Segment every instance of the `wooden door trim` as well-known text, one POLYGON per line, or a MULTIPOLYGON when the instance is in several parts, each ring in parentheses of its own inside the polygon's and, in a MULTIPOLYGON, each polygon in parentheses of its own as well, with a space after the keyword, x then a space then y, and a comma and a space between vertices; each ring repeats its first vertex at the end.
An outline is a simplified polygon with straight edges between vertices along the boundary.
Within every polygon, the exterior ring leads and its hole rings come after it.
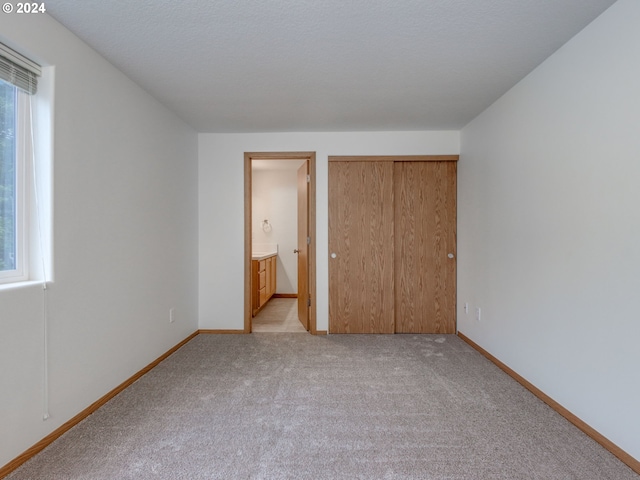
POLYGON ((340 162, 348 161, 373 162, 382 161, 405 162, 403 161, 419 162, 450 161, 457 162, 459 159, 459 155, 415 155, 393 156, 385 155, 387 156, 329 156, 327 161, 332 162, 342 161, 340 162))
POLYGON ((316 318, 317 309, 316 292, 316 167, 316 152, 244 152, 244 216, 245 220, 244 227, 244 249, 245 253, 244 272, 244 333, 251 333, 251 263, 252 249, 251 245, 252 231, 251 203, 252 199, 252 181, 251 160, 307 160, 309 164, 309 174, 310 178, 309 187, 309 236, 311 240, 308 253, 309 263, 309 293, 311 297, 311 304, 309 310, 309 332, 314 335, 327 333, 317 331, 316 318))

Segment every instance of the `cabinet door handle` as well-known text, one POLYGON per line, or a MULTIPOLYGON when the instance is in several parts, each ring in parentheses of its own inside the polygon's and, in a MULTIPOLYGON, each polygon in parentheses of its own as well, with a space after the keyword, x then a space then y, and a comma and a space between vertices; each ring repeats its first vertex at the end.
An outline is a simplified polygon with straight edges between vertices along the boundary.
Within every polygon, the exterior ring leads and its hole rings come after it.
POLYGON ((454 258, 454 254, 452 253, 450 253, 446 256, 448 256, 448 258, 452 259, 454 258))
POLYGON ((297 249, 295 249, 294 248, 293 253, 300 253, 301 250, 297 249))

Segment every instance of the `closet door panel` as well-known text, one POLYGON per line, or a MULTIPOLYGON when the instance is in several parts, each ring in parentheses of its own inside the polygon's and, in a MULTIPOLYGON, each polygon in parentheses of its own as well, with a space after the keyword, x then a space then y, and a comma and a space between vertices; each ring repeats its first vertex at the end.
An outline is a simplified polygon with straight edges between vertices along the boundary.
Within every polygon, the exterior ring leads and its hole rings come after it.
POLYGON ((394 283, 393 264, 394 260, 393 179, 393 162, 329 162, 329 333, 394 333, 394 283))
POLYGON ((394 164, 395 266, 395 331, 399 333, 456 333, 456 162, 398 162, 394 164))

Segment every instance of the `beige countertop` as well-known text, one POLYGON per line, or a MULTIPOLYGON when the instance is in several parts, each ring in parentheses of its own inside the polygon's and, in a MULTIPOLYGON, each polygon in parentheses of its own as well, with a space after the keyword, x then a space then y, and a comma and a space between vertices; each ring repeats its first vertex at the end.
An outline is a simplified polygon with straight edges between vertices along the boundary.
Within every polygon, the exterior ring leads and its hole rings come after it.
POLYGON ((258 251, 254 251, 253 253, 252 251, 252 260, 262 260, 266 259, 270 257, 277 256, 277 251, 263 252, 258 251))

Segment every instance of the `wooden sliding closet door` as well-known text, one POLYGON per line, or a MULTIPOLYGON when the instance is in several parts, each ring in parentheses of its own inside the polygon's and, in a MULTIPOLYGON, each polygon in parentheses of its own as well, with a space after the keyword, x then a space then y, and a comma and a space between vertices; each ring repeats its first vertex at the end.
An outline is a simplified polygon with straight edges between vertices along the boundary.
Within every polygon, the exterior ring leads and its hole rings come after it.
POLYGON ((395 201, 395 331, 399 333, 456 333, 456 162, 396 162, 394 166, 395 201))
POLYGON ((393 264, 394 260, 393 223, 393 161, 370 162, 350 161, 329 162, 329 297, 329 333, 394 333, 394 283, 393 264))

